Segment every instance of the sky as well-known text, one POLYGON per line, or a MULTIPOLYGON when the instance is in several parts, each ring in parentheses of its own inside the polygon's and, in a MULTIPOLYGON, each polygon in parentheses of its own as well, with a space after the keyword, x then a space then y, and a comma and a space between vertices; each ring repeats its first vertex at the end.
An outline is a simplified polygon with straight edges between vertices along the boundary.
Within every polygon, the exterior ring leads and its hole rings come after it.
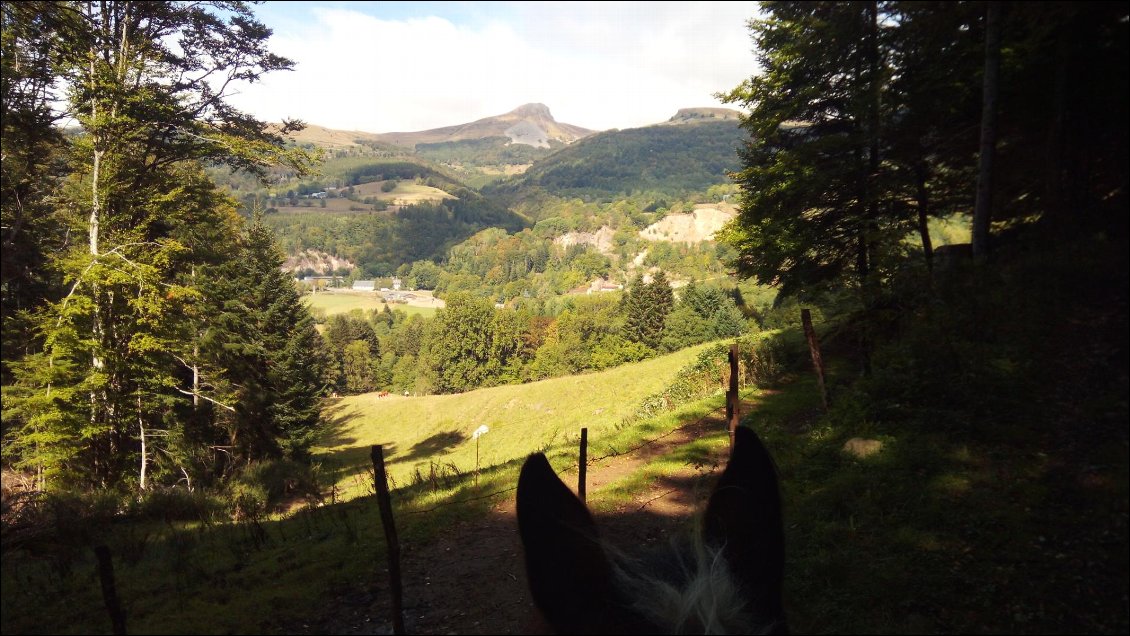
POLYGON ((241 86, 230 103, 270 122, 289 117, 336 129, 382 132, 415 131, 463 123, 507 112, 525 103, 545 103, 557 121, 597 130, 637 127, 665 121, 683 107, 723 106, 713 94, 730 90, 757 71, 747 21, 757 13, 756 2, 266 2, 253 8, 259 20, 275 31, 268 48, 295 61, 294 70, 268 73, 259 83, 241 86))

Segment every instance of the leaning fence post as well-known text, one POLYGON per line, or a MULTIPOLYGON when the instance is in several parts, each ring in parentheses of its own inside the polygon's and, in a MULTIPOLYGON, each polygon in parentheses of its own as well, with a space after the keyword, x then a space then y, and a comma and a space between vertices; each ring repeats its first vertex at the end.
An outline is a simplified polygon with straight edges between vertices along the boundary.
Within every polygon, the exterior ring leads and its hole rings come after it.
POLYGON ((740 417, 739 408, 738 371, 738 346, 736 343, 731 345, 728 356, 730 369, 729 386, 726 396, 726 417, 729 434, 731 451, 733 447, 735 432, 740 417))
POLYGON ((392 608, 393 634, 405 634, 402 605, 402 591, 400 565, 400 552, 398 539, 394 521, 383 456, 383 445, 372 445, 371 450, 371 457, 375 472, 375 485, 381 519, 388 547, 388 563, 392 608))
POLYGON ((581 431, 579 457, 578 486, 578 496, 583 504, 586 500, 586 484, 587 462, 587 428, 582 428, 581 431))
POLYGON ((102 593, 104 602, 111 619, 113 635, 126 635, 125 615, 116 593, 116 585, 110 551, 106 545, 98 545, 94 549, 97 560, 97 572, 100 580, 102 593))
POLYGON ((807 339, 820 392, 823 408, 826 413, 828 410, 828 398, 825 384, 824 367, 818 341, 813 327, 810 310, 802 308, 801 313, 803 328, 807 339))

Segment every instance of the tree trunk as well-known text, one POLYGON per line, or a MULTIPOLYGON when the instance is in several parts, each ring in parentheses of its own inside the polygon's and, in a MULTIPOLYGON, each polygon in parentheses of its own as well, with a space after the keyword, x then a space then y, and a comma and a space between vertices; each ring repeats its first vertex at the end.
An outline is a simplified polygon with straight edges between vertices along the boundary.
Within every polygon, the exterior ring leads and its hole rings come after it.
MULTIPOLYGON (((878 7, 876 2, 870 2, 867 9, 868 19, 867 55, 868 59, 868 90, 870 94, 868 101, 869 172, 868 177, 868 233, 872 234, 877 228, 879 203, 878 199, 880 163, 880 130, 881 92, 878 32, 878 7)), ((868 251, 873 252, 872 244, 877 238, 871 234, 868 238, 868 251)))
POLYGON ((146 432, 142 409, 142 400, 139 392, 137 400, 137 411, 140 439, 140 451, 141 455, 140 462, 139 486, 141 491, 147 490, 147 474, 148 462, 146 432))
MULTIPOLYGON (((193 344, 192 373, 192 399, 194 412, 198 410, 200 398, 199 373, 199 339, 201 334, 197 330, 193 344)), ((193 287, 197 289, 195 263, 191 269, 191 277, 193 281, 193 287)))
POLYGON ((928 226, 929 208, 929 194, 926 186, 927 178, 927 173, 924 165, 918 164, 915 171, 917 192, 916 190, 917 223, 923 249, 923 253, 928 271, 932 273, 933 269, 933 248, 928 226))
POLYGON ((992 186, 993 164, 997 132, 997 106, 999 87, 1000 53, 1001 29, 1000 25, 1001 5, 996 1, 987 3, 986 13, 985 62, 983 88, 983 104, 981 126, 979 167, 972 233, 972 252, 975 260, 985 259, 989 252, 990 227, 992 214, 992 186))

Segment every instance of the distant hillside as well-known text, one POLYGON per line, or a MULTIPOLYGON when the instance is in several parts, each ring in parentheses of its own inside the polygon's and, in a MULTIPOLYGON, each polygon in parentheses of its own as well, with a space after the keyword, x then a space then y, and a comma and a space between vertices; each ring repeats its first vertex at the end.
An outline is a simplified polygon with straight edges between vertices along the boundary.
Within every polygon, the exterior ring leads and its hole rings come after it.
POLYGON ((566 146, 563 142, 552 140, 545 147, 511 142, 510 138, 501 136, 434 143, 418 143, 415 147, 417 157, 448 165, 473 166, 480 167, 522 165, 530 164, 566 146))
POLYGON ((377 134, 369 132, 337 130, 313 124, 307 124, 302 130, 288 134, 289 138, 300 144, 309 144, 325 148, 333 149, 352 148, 364 145, 370 147, 387 146, 389 150, 398 150, 393 145, 380 141, 377 134))
POLYGON ((733 109, 713 107, 680 108, 675 115, 668 120, 664 124, 669 125, 700 122, 704 120, 712 120, 719 121, 728 120, 739 121, 742 112, 733 109))
POLYGON ((412 148, 419 144, 431 144, 497 137, 506 137, 513 143, 549 149, 552 141, 568 144, 594 133, 594 131, 570 124, 560 123, 555 120, 546 106, 542 104, 526 104, 508 113, 481 119, 473 122, 423 131, 382 133, 374 137, 379 141, 412 148))
POLYGON ((675 196, 689 192, 704 190, 712 185, 728 182, 727 171, 739 168, 737 149, 747 134, 738 127, 736 119, 694 118, 684 116, 680 126, 665 124, 633 129, 608 131, 588 137, 538 161, 519 177, 483 191, 503 197, 521 197, 530 191, 539 189, 559 197, 580 197, 587 200, 606 200, 639 192, 654 192, 675 196))

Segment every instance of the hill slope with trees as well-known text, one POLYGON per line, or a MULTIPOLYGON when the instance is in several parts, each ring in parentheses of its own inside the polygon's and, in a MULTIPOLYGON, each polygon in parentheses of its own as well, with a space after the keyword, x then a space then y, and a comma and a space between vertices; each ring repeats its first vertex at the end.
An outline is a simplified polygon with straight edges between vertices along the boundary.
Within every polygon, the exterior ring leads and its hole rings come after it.
POLYGON ((538 161, 520 176, 496 186, 484 188, 484 193, 505 198, 520 196, 531 190, 540 190, 564 198, 579 197, 586 200, 608 201, 641 192, 653 192, 673 197, 728 182, 727 171, 738 168, 735 154, 743 136, 735 120, 715 121, 704 119, 679 125, 661 125, 599 133, 581 140, 538 161))

